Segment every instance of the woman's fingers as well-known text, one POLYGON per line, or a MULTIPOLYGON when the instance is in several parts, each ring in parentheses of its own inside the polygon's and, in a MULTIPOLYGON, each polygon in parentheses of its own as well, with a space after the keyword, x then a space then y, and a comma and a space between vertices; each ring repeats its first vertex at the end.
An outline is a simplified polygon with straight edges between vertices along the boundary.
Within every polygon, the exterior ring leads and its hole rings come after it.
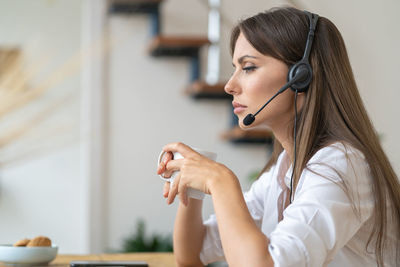
POLYGON ((173 160, 168 162, 166 166, 166 172, 171 172, 178 171, 180 170, 183 163, 183 160, 185 159, 176 159, 178 160, 173 160))
POLYGON ((164 172, 167 164, 168 164, 169 161, 173 159, 173 154, 170 152, 166 152, 164 156, 159 164, 157 171, 157 174, 160 174, 164 172))
POLYGON ((165 178, 170 178, 175 171, 179 171, 183 163, 183 159, 179 159, 177 160, 170 160, 167 164, 164 169, 163 176, 165 178))
POLYGON ((170 182, 166 182, 164 183, 163 194, 164 198, 167 198, 169 193, 170 187, 170 182))
POLYGON ((174 184, 173 182, 172 188, 170 188, 167 201, 167 204, 172 204, 178 192, 178 187, 180 180, 180 175, 179 173, 175 179, 174 180, 174 184))
MULTIPOLYGON (((181 175, 179 174, 175 179, 172 188, 167 189, 169 190, 167 195, 168 199, 167 200, 167 204, 172 204, 176 197, 176 195, 178 195, 181 202, 186 206, 188 205, 187 187, 186 186, 184 183, 181 183, 181 175)), ((163 192, 166 192, 166 189, 164 188, 165 191, 163 192)))
POLYGON ((185 158, 191 155, 196 154, 198 153, 188 146, 180 142, 176 142, 178 143, 172 143, 168 144, 163 147, 163 151, 178 152, 185 158))

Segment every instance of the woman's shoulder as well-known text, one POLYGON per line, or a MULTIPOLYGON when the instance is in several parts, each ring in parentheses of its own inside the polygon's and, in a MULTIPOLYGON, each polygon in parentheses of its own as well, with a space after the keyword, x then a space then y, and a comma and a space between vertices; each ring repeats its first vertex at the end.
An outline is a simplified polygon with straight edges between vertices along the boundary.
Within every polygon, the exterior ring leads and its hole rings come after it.
POLYGON ((319 149, 311 158, 308 162, 308 164, 319 163, 323 162, 328 163, 328 162, 333 163, 337 161, 341 161, 345 159, 347 161, 352 161, 356 160, 365 162, 365 158, 362 152, 349 143, 343 142, 335 142, 319 149))
POLYGON ((317 151, 306 164, 305 174, 312 175, 318 174, 325 177, 331 177, 333 181, 354 180, 354 182, 360 182, 360 180, 369 183, 370 179, 369 167, 368 163, 365 159, 364 155, 361 151, 350 144, 343 142, 336 142, 324 147, 317 151))

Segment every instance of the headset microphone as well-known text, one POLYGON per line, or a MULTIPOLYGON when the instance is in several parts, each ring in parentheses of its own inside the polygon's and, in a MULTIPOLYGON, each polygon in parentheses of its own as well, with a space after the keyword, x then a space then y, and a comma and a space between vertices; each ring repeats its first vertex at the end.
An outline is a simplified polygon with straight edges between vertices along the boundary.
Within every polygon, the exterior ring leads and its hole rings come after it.
POLYGON ((309 73, 307 69, 302 66, 299 66, 298 70, 296 72, 295 76, 287 83, 281 88, 279 89, 277 93, 268 100, 253 116, 253 114, 249 114, 244 118, 243 123, 243 124, 247 126, 253 123, 255 119, 255 116, 260 112, 277 96, 282 93, 286 90, 291 87, 297 82, 302 82, 308 79, 309 75, 309 73))

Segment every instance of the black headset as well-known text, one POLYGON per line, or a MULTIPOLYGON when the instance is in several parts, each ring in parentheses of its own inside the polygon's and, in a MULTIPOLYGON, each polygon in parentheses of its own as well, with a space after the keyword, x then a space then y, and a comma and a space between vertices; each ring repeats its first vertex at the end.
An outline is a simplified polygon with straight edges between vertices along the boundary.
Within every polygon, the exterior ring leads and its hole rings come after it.
POLYGON ((304 75, 304 77, 291 85, 291 89, 294 91, 303 92, 307 91, 312 79, 312 70, 311 66, 309 62, 309 56, 314 38, 315 30, 319 16, 316 14, 311 13, 307 11, 303 11, 308 15, 310 25, 305 50, 302 59, 290 67, 287 78, 288 82, 294 79, 298 75, 304 75))

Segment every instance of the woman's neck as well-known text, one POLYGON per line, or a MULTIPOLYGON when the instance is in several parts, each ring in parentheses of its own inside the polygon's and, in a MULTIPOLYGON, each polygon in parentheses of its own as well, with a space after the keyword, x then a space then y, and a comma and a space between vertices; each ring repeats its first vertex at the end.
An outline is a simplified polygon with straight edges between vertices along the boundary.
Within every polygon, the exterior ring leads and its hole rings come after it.
POLYGON ((292 131, 289 123, 284 125, 283 127, 281 123, 278 127, 271 127, 271 129, 276 139, 279 141, 283 148, 286 152, 291 162, 293 162, 293 154, 294 150, 293 145, 292 131))

